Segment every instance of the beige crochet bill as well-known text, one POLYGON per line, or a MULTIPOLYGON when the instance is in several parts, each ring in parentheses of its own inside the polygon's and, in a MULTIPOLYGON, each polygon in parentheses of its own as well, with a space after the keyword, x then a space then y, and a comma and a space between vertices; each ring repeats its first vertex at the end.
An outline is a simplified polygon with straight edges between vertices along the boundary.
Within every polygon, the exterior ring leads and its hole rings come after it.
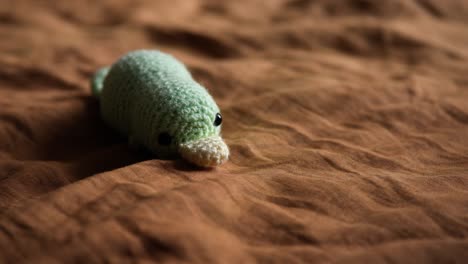
POLYGON ((204 167, 211 167, 219 165, 223 163, 228 160, 229 154, 229 149, 228 147, 220 136, 213 136, 181 144, 179 147, 179 152, 183 158, 192 163, 199 166, 204 167))

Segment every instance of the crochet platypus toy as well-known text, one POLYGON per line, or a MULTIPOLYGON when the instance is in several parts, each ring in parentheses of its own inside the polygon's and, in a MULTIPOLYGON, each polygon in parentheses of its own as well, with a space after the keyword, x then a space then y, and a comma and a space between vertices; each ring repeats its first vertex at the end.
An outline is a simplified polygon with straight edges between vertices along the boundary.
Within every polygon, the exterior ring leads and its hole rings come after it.
POLYGON ((222 119, 219 108, 206 89, 196 82, 183 64, 170 55, 159 51, 147 50, 141 50, 128 53, 111 66, 100 69, 92 80, 92 87, 93 93, 100 101, 100 108, 102 117, 109 125, 128 137, 131 145, 144 146, 160 158, 168 159, 180 156, 192 163, 202 167, 210 167, 219 165, 227 160, 229 155, 229 149, 220 136, 222 119))

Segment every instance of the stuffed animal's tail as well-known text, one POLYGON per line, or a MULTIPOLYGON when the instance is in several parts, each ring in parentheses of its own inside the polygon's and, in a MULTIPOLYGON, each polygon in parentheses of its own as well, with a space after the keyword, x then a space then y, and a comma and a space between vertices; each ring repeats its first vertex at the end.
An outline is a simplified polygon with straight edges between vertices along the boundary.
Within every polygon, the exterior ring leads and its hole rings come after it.
POLYGON ((110 67, 105 67, 98 70, 93 77, 91 81, 92 92, 95 97, 98 98, 99 98, 103 87, 104 81, 110 69, 110 67))

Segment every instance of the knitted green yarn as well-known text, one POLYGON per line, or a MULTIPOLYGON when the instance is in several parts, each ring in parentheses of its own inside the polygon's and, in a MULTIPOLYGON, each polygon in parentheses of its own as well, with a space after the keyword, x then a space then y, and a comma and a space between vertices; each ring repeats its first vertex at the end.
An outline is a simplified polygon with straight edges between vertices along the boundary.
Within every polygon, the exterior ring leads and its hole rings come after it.
POLYGON ((147 50, 132 51, 121 58, 109 68, 104 68, 98 71, 92 81, 93 94, 100 99, 101 115, 106 122, 121 133, 128 136, 131 142, 145 146, 160 158, 171 158, 177 156, 178 148, 182 143, 219 135, 221 126, 213 124, 219 109, 213 99, 206 90, 194 80, 184 65, 173 57, 162 52, 147 50))
POLYGON ((93 95, 99 98, 100 94, 101 91, 103 87, 104 79, 109 71, 110 68, 108 67, 104 67, 97 71, 91 82, 92 90, 93 95))

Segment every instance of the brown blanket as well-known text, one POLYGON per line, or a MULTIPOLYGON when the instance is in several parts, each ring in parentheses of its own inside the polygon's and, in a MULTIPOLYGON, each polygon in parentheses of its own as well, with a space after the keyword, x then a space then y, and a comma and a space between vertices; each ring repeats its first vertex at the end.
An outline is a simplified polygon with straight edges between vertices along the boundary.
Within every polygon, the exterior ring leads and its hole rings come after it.
POLYGON ((204 1, 200 0, 134 1, 7 1, 0 3, 0 263, 36 262, 53 263, 83 263, 141 261, 216 263, 331 263, 417 263, 464 263, 468 256, 468 1, 395 0, 389 1, 352 0, 204 1), (223 136, 230 147, 232 155, 229 162, 213 170, 200 170, 180 161, 158 160, 127 147, 126 140, 104 125, 99 116, 98 101, 91 97, 88 82, 95 70, 132 49, 159 49, 172 54, 188 65, 195 78, 213 94, 224 115, 223 136))

